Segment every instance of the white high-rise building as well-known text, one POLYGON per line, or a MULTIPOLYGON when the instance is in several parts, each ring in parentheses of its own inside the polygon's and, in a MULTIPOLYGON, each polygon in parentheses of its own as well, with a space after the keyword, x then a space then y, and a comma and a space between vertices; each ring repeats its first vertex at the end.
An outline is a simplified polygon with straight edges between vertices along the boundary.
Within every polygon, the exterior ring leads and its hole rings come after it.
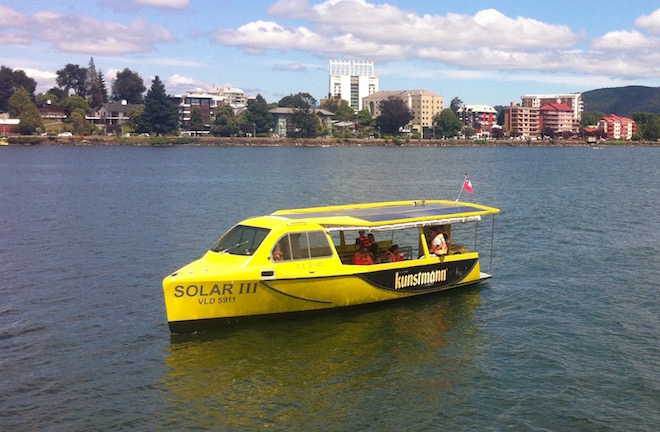
POLYGON ((378 92, 378 78, 375 74, 373 61, 343 60, 330 60, 329 79, 329 97, 338 97, 349 102, 349 104, 356 112, 362 110, 362 99, 374 93, 378 92))
POLYGON ((571 109, 573 113, 573 118, 579 122, 581 120, 584 106, 581 93, 569 93, 567 94, 530 94, 521 96, 521 106, 532 108, 539 108, 544 105, 554 103, 560 103, 568 105, 571 109))

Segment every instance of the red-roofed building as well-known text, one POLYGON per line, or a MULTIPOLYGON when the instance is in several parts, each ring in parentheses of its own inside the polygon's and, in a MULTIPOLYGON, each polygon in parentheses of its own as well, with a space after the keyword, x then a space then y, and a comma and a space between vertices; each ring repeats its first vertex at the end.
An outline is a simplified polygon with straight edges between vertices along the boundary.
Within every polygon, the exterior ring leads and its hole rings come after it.
POLYGON ((65 108, 59 105, 53 104, 49 101, 45 102, 40 102, 36 104, 38 110, 40 114, 43 119, 57 120, 61 121, 67 118, 67 113, 65 108))
POLYGON ((574 134, 579 132, 579 125, 573 114, 573 109, 569 106, 565 104, 556 102, 541 106, 539 110, 539 117, 540 129, 544 135, 552 135, 550 136, 560 135, 568 132, 574 134))
POLYGON ((636 132, 636 122, 630 118, 617 116, 613 114, 608 115, 599 119, 599 128, 608 139, 617 139, 630 140, 636 132))

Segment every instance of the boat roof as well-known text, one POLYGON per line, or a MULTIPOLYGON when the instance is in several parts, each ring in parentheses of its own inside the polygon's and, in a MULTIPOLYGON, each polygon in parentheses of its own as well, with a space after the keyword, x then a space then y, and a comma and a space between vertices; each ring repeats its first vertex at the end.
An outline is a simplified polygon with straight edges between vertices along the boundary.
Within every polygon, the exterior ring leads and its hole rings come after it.
POLYGON ((292 222, 300 222, 315 223, 325 227, 329 231, 364 229, 374 231, 411 228, 417 226, 425 226, 477 221, 484 215, 499 213, 499 209, 472 203, 444 200, 421 200, 415 200, 354 204, 281 210, 275 212, 268 216, 292 222))

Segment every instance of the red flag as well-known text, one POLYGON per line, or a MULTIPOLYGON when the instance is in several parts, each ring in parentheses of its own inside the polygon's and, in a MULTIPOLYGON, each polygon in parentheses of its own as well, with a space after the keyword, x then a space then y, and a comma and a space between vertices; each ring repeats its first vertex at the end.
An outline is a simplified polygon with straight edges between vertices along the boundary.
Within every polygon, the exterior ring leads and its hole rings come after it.
POLYGON ((473 192, 473 188, 471 183, 468 177, 466 175, 463 185, 463 189, 464 189, 469 193, 471 194, 473 192))

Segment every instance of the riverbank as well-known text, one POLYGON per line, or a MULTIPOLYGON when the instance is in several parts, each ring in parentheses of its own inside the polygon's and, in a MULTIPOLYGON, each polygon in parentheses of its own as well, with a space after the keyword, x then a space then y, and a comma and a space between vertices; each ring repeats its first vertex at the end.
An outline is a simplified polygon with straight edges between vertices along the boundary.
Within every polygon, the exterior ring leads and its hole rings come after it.
MULTIPOLYGON (((52 136, 14 136, 8 138, 9 145, 29 145, 52 146, 62 145, 75 146, 206 146, 235 147, 244 146, 267 147, 277 146, 286 147, 317 147, 376 146, 437 147, 478 147, 511 146, 521 147, 536 146, 556 146, 560 147, 587 146, 592 145, 583 140, 513 140, 509 139, 489 140, 425 140, 398 138, 392 139, 326 138, 291 138, 269 137, 148 137, 141 136, 135 137, 81 136, 64 137, 52 136)), ((643 141, 608 141, 601 143, 601 146, 660 146, 659 142, 643 141)))

